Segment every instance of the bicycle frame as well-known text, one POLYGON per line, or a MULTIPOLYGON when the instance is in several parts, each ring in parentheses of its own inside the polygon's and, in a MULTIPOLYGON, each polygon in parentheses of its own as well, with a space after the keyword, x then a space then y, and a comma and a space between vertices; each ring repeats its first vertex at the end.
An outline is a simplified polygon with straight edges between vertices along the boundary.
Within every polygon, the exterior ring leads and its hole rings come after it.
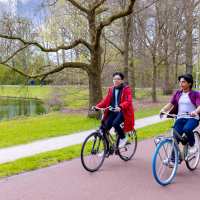
MULTIPOLYGON (((175 145, 176 147, 177 148, 180 160, 181 161, 185 160, 187 155, 187 150, 188 140, 187 142, 184 138, 184 136, 181 136, 173 127, 171 130, 171 136, 165 137, 167 136, 159 136, 154 139, 154 142, 156 146, 157 146, 157 145, 160 141, 160 140, 164 139, 168 139, 172 140, 172 148, 173 150, 175 145), (183 146, 183 151, 181 151, 179 144, 175 136, 179 139, 183 146)), ((179 115, 171 115, 167 113, 163 113, 173 118, 175 123, 178 116, 179 115)), ((189 113, 182 113, 184 114, 180 114, 183 115, 189 115, 189 113)), ((167 153, 165 149, 163 150, 167 153)), ((172 152, 171 153, 172 155, 172 152)), ((160 158, 160 155, 159 156, 160 158)))

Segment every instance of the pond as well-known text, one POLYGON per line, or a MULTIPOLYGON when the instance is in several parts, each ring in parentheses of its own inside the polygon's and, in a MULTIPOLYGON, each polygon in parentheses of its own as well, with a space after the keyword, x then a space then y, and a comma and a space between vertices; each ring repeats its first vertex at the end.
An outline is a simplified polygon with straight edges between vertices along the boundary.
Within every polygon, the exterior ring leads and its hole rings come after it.
POLYGON ((0 120, 12 119, 13 118, 19 116, 29 116, 33 115, 46 113, 46 110, 44 105, 40 100, 34 99, 15 98, 8 98, 0 97, 0 120))

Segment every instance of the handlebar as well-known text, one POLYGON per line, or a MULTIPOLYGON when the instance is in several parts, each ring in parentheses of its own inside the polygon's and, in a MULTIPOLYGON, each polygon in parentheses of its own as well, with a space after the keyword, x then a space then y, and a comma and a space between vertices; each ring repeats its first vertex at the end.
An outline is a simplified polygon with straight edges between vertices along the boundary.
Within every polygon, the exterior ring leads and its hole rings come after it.
POLYGON ((92 106, 94 107, 90 108, 95 111, 101 110, 99 111, 105 112, 107 110, 115 112, 115 108, 111 106, 109 106, 105 108, 100 108, 92 106))
POLYGON ((188 112, 177 115, 175 114, 170 114, 166 112, 161 112, 160 114, 160 118, 164 117, 162 116, 164 115, 168 116, 172 118, 176 118, 180 116, 184 116, 182 115, 186 116, 184 115, 190 116, 190 113, 188 112))

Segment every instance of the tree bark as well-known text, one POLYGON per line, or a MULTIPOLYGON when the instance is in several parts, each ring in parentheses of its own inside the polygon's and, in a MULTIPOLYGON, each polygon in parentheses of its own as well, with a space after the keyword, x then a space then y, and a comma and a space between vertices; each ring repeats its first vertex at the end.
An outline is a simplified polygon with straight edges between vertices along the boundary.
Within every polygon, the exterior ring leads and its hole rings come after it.
POLYGON ((156 87, 157 77, 157 67, 156 60, 155 56, 152 56, 153 65, 153 69, 152 82, 152 100, 153 102, 157 102, 157 94, 156 89, 157 85, 156 87))

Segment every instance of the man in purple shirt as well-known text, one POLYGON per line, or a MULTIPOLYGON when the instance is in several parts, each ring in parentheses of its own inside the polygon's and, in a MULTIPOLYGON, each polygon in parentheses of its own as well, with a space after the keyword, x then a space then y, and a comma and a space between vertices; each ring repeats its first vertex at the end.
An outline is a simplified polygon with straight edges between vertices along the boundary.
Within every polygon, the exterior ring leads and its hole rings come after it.
POLYGON ((185 74, 178 77, 179 82, 180 90, 176 91, 172 97, 170 103, 169 103, 162 108, 160 112, 168 112, 171 114, 177 114, 178 116, 176 121, 174 125, 174 129, 181 135, 185 133, 188 139, 189 147, 188 152, 189 154, 193 154, 197 151, 197 147, 193 144, 195 144, 195 140, 193 130, 197 127, 199 123, 200 105, 200 93, 197 91, 192 90, 193 84, 193 78, 191 74, 185 74), (184 113, 189 113, 189 115, 187 114, 184 115, 184 113))

